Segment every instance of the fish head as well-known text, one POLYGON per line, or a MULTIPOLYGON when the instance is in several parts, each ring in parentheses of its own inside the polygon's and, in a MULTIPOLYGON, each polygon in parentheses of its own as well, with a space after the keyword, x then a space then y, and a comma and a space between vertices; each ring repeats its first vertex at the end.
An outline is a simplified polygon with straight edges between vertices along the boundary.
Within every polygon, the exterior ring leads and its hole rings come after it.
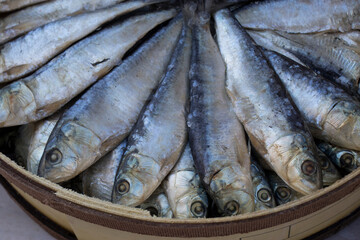
POLYGON ((296 191, 305 194, 309 194, 321 188, 322 188, 322 173, 315 154, 315 146, 311 138, 300 134, 290 134, 279 139, 274 143, 271 149, 272 158, 278 159, 273 166, 274 169, 277 173, 286 183, 288 185, 296 191))
POLYGON ((285 185, 276 185, 274 189, 275 197, 277 201, 278 204, 284 204, 293 200, 294 200, 295 193, 292 189, 285 185))
POLYGON ((254 186, 255 192, 254 190, 255 194, 256 205, 261 205, 265 207, 266 208, 272 208, 276 206, 275 199, 272 192, 271 188, 265 183, 263 181, 258 184, 259 185, 254 186))
POLYGON ((335 167, 333 163, 328 159, 326 155, 319 150, 318 153, 319 164, 321 168, 322 174, 323 184, 324 186, 328 186, 332 184, 336 181, 341 178, 341 176, 339 172, 335 167))
POLYGON ((334 160, 339 163, 337 164, 342 168, 350 172, 356 169, 360 166, 360 153, 356 151, 348 150, 347 149, 335 148, 334 150, 335 156, 333 157, 337 158, 334 160))
POLYGON ((77 167, 77 157, 76 155, 67 144, 66 142, 59 140, 63 137, 61 135, 57 135, 52 141, 48 143, 40 161, 38 171, 38 175, 47 179, 53 182, 58 183, 63 182, 69 180, 69 176, 73 176, 75 174, 77 167))
POLYGON ((139 205, 143 202, 154 192, 161 182, 158 178, 161 167, 159 165, 157 161, 150 157, 138 154, 135 151, 130 153, 125 153, 120 165, 117 173, 115 179, 112 195, 112 202, 123 205, 132 206, 134 207, 139 205))
POLYGON ((240 166, 228 166, 215 173, 211 180, 210 185, 211 194, 218 208, 219 213, 224 216, 229 216, 236 215, 253 211, 255 206, 254 203, 253 189, 252 188, 251 179, 242 173, 240 166))
POLYGON ((58 123, 49 139, 40 162, 38 171, 38 175, 56 183, 69 180, 77 175, 92 165, 96 161, 96 157, 100 156, 98 148, 102 145, 100 140, 91 130, 71 121, 66 123, 58 123))

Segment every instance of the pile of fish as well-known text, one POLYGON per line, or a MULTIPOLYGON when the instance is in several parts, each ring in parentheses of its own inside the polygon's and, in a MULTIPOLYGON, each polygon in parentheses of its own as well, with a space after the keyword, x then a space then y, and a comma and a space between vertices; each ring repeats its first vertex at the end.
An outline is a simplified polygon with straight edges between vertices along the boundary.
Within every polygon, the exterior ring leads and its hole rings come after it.
POLYGON ((124 205, 146 209, 154 216, 174 218, 199 218, 236 215, 271 208, 315 192, 333 183, 360 166, 360 0, 269 0, 263 1, 229 0, 225 1, 121 0, 1 0, 0 5, 0 149, 32 173, 89 196, 124 205))

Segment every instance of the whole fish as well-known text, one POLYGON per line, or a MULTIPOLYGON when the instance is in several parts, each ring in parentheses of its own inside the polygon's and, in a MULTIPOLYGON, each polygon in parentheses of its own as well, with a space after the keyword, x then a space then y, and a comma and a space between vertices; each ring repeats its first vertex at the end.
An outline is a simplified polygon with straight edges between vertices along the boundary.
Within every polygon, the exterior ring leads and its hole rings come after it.
POLYGON ((148 199, 139 206, 141 208, 150 212, 151 216, 161 217, 168 218, 173 218, 173 213, 170 206, 169 202, 161 185, 160 185, 158 189, 156 189, 148 199))
POLYGON ((0 12, 6 12, 16 10, 27 6, 36 4, 42 2, 47 1, 49 0, 0 0, 0 12))
POLYGON ((200 177, 195 168, 193 159, 189 145, 187 145, 181 157, 175 166, 164 180, 162 185, 165 190, 168 199, 175 218, 204 218, 207 216, 208 202, 207 196, 205 191, 201 183, 200 177))
POLYGON ((346 171, 347 172, 351 172, 358 168, 360 165, 360 152, 335 146, 325 142, 321 142, 317 144, 317 145, 320 150, 340 169, 342 169, 346 171))
MULTIPOLYGON (((119 66, 92 87, 70 108, 63 115, 53 132, 47 144, 39 169, 39 175, 56 182, 66 181, 72 178, 89 167, 97 160, 120 144, 127 136, 134 125, 144 105, 152 92, 157 86, 169 62, 173 48, 176 44, 182 25, 182 19, 178 16, 168 27, 164 28, 138 49, 119 66)), ((147 19, 152 22, 155 19, 147 19)), ((168 16, 171 12, 166 12, 168 16)))
POLYGON ((125 139, 120 145, 100 159, 94 164, 79 175, 81 180, 82 186, 81 188, 83 193, 85 195, 109 201, 111 201, 112 191, 114 183, 115 176, 118 168, 120 164, 121 159, 126 147, 127 143, 125 139))
POLYGON ((337 169, 331 161, 321 150, 317 149, 318 156, 320 165, 322 170, 322 174, 323 186, 329 186, 333 184, 335 182, 342 177, 338 170, 337 169))
POLYGON ((280 48, 282 48, 281 54, 288 52, 287 56, 298 62, 300 58, 300 64, 309 66, 328 79, 334 81, 343 86, 350 92, 355 93, 359 92, 360 64, 360 55, 351 49, 337 45, 330 45, 326 43, 328 41, 321 36, 311 35, 311 36, 295 34, 290 34, 268 31, 248 31, 256 43, 270 50, 276 51, 280 48), (262 44, 267 41, 272 43, 262 44), (295 60, 292 56, 296 56, 295 60))
POLYGON ((292 105, 284 87, 276 74, 267 61, 261 50, 257 48, 250 37, 227 9, 218 11, 215 15, 215 22, 219 46, 227 67, 227 76, 226 89, 234 107, 235 113, 243 124, 255 149, 287 184, 297 191, 307 195, 322 187, 321 172, 316 158, 315 145, 309 130, 297 109, 292 105))
POLYGON ((280 205, 296 200, 302 197, 303 196, 299 193, 298 193, 292 189, 274 172, 269 171, 267 174, 271 188, 274 193, 277 204, 280 205))
POLYGON ((343 89, 303 66, 274 52, 264 50, 263 52, 266 56, 282 82, 285 86, 292 99, 307 122, 314 137, 331 143, 340 146, 356 150, 360 150, 360 102, 349 94, 343 89))
POLYGON ((245 6, 236 12, 236 17, 244 28, 259 29, 278 30, 293 33, 335 32, 347 32, 356 29, 360 29, 360 2, 357 0, 334 0, 330 1, 326 0, 278 0, 276 1, 270 0, 255 2, 245 6))
POLYGON ((111 27, 105 29, 79 42, 71 47, 30 76, 10 84, 0 90, 0 126, 10 126, 17 125, 39 120, 52 114, 69 101, 112 69, 115 65, 119 63, 126 52, 130 48, 149 31, 154 27, 174 16, 175 10, 167 10, 158 12, 132 17, 111 27))
POLYGON ((209 17, 205 16, 201 13, 195 13, 192 26, 193 32, 193 39, 191 65, 190 74, 190 110, 188 118, 189 136, 190 145, 194 159, 195 164, 205 188, 217 207, 219 214, 227 216, 250 212, 254 211, 254 200, 253 191, 250 173, 250 159, 245 138, 245 134, 242 126, 231 108, 231 105, 225 91, 225 66, 218 48, 211 34, 210 30, 209 17))
POLYGON ((187 131, 186 120, 188 100, 188 75, 190 63, 191 45, 191 31, 184 25, 180 38, 171 58, 167 71, 154 95, 137 122, 128 138, 128 144, 116 176, 115 181, 112 201, 119 204, 131 206, 137 206, 146 200, 157 188, 175 165, 184 149, 187 141, 187 131))
POLYGON ((16 37, 46 24, 69 16, 73 16, 88 11, 92 11, 114 5, 125 0, 76 0, 78 1, 70 0, 57 0, 53 1, 49 1, 12 13, 5 17, 0 19, 0 44, 7 42, 16 37))
POLYGON ((275 207, 276 206, 275 199, 273 195, 272 190, 269 184, 266 176, 265 173, 258 163, 253 159, 251 159, 251 174, 253 185, 255 196, 255 210, 261 210, 275 207))
POLYGON ((77 15, 73 17, 69 17, 58 21, 52 22, 42 27, 35 29, 24 36, 3 45, 0 51, 0 82, 5 82, 20 78, 32 72, 42 66, 56 55, 78 40, 84 37, 95 30, 104 23, 109 21, 120 15, 130 12, 136 9, 140 8, 150 3, 144 0, 132 1, 117 5, 113 7, 77 15))

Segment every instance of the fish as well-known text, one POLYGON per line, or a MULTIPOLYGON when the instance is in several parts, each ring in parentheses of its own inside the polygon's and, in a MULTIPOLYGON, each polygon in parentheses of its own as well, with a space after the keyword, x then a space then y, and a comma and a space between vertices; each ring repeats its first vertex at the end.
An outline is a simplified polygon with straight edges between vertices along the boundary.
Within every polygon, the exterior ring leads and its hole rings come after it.
POLYGON ((317 152, 320 166, 321 166, 322 173, 322 177, 323 185, 324 187, 332 185, 334 183, 342 177, 342 176, 340 173, 331 161, 321 150, 317 148, 317 152))
POLYGON ((73 98, 95 82, 107 73, 116 65, 120 64, 123 56, 131 47, 149 31, 161 23, 171 18, 176 14, 176 10, 165 10, 132 17, 103 30, 79 42, 72 46, 31 75, 27 77, 9 84, 0 90, 0 127, 19 125, 24 124, 42 119, 50 115, 59 109, 73 98))
POLYGON ((230 101, 227 96, 225 90, 225 65, 215 41, 212 36, 210 30, 209 17, 206 12, 194 13, 191 25, 193 32, 191 66, 189 74, 190 78, 190 109, 188 117, 189 137, 190 148, 193 155, 194 161, 204 187, 216 205, 220 215, 225 216, 237 215, 254 211, 254 200, 252 183, 250 173, 250 159, 245 138, 245 133, 241 125, 231 107, 230 101))
POLYGON ((103 24, 114 19, 116 17, 145 6, 150 2, 143 0, 122 3, 109 8, 88 12, 49 23, 30 32, 23 36, 4 44, 1 48, 0 53, 0 83, 12 81, 25 76, 34 71, 49 61, 56 55, 64 50, 72 44, 82 38, 94 31, 103 24))
POLYGON ((285 204, 291 201, 292 201, 296 200, 304 196, 290 188, 275 172, 268 171, 270 172, 267 172, 267 177, 268 175, 270 185, 275 196, 276 202, 279 205, 285 204))
POLYGON ((240 9, 234 15, 244 28, 262 30, 277 30, 292 33, 306 33, 329 32, 346 32, 360 28, 360 2, 357 0, 334 0, 330 1, 326 0, 279 0, 277 1, 268 0, 264 1, 257 1, 247 5, 240 9))
POLYGON ((30 5, 34 5, 48 0, 1 0, 0 3, 0 13, 2 12, 6 12, 13 11, 18 9, 23 8, 30 5))
POLYGON ((187 144, 182 155, 167 177, 164 179, 162 184, 175 218, 179 218, 183 219, 190 218, 205 218, 208 213, 208 205, 209 205, 206 193, 201 183, 200 177, 195 167, 189 144, 187 144))
POLYGON ((272 208, 276 206, 275 198, 264 171, 256 161, 252 157, 251 162, 251 175, 253 183, 254 192, 255 198, 255 210, 262 210, 272 208))
POLYGON ((55 126, 61 115, 61 111, 45 119, 29 124, 23 126, 26 128, 33 129, 33 133, 31 139, 28 149, 28 152, 26 160, 27 164, 26 165, 27 170, 36 175, 38 171, 40 160, 46 145, 51 133, 55 126))
POLYGON ((276 51, 280 48, 282 49, 280 53, 284 55, 285 51, 288 57, 297 62, 299 58, 301 65, 305 65, 315 70, 319 74, 330 80, 339 84, 345 88, 351 93, 358 94, 359 89, 360 67, 360 55, 355 51, 340 45, 329 45, 327 39, 322 37, 322 35, 311 35, 289 34, 270 31, 263 31, 259 32, 253 31, 248 31, 257 44, 270 50, 276 51), (262 44, 267 41, 272 43, 262 44), (292 58, 293 55, 297 58, 292 58))
POLYGON ((127 141, 125 139, 120 145, 100 159, 94 164, 79 175, 79 177, 81 180, 82 189, 82 193, 88 196, 97 198, 108 201, 111 201, 112 193, 113 186, 116 173, 121 161, 124 152, 126 148, 127 141))
POLYGON ((357 98, 349 94, 345 89, 317 74, 310 69, 300 65, 290 59, 288 59, 274 52, 264 50, 263 52, 274 69, 290 95, 295 104, 308 124, 311 132, 314 137, 339 146, 356 150, 360 150, 360 103, 357 98))
POLYGON ((161 184, 145 202, 141 203, 139 207, 145 210, 149 211, 151 216, 169 218, 173 218, 173 215, 174 216, 167 197, 163 188, 161 184))
POLYGON ((11 13, 3 18, 0 19, 0 45, 36 28, 46 24, 66 17, 73 16, 89 11, 95 11, 93 10, 109 7, 125 0, 83 0, 79 1, 67 0, 56 0, 54 1, 48 1, 11 13))
POLYGON ((331 144, 321 141, 320 142, 316 144, 320 150, 331 160, 334 165, 340 169, 341 169, 348 173, 352 172, 360 166, 360 152, 340 147, 335 146, 331 144))
POLYGON ((245 129, 255 150, 290 187, 303 194, 311 194, 322 187, 321 172, 317 161, 314 141, 308 128, 299 111, 292 104, 281 81, 267 61, 263 54, 239 23, 226 8, 215 13, 215 26, 217 34, 217 40, 221 53, 226 65, 226 91, 231 100, 235 113, 245 129))
MULTIPOLYGON (((87 90, 74 105, 65 112, 50 137, 41 160, 38 175, 56 183, 69 180, 79 174, 121 143, 129 134, 135 124, 142 109, 149 97, 157 86, 166 69, 171 57, 171 53, 175 46, 181 31, 182 21, 180 15, 144 43, 120 65, 114 68, 114 70, 87 90)), ((164 14, 170 18, 174 12, 161 12, 159 17, 164 14)), ((155 19, 147 18, 151 22, 155 19)))
POLYGON ((128 144, 117 173, 115 179, 112 201, 115 203, 130 206, 137 206, 146 200, 158 187, 174 166, 180 157, 187 142, 187 131, 186 120, 188 100, 188 75, 190 63, 191 45, 191 31, 184 24, 177 44, 174 50, 166 72, 158 88, 145 108, 142 114, 128 137, 128 144))

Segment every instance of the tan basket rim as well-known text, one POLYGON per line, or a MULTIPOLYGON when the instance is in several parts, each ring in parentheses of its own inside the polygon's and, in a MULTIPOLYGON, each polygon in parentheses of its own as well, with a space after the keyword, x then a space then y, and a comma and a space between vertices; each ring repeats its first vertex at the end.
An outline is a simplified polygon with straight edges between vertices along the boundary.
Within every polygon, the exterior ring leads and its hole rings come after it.
MULTIPOLYGON (((137 217, 121 216, 121 211, 118 215, 87 207, 85 199, 83 204, 75 203, 67 199, 61 197, 50 187, 52 183, 42 178, 44 184, 41 184, 35 176, 32 178, 30 173, 19 167, 12 161, 0 153, 0 174, 9 182, 13 184, 34 198, 54 209, 73 217, 95 224, 114 229, 124 231, 141 234, 171 237, 204 237, 225 236, 256 231, 272 227, 295 220, 317 211, 339 200, 354 191, 360 185, 360 171, 358 170, 346 176, 333 185, 327 188, 305 197, 293 203, 284 205, 264 212, 224 218, 204 219, 199 219, 188 221, 181 221, 147 217, 137 217)), ((82 195, 78 194, 81 199, 82 195)))

